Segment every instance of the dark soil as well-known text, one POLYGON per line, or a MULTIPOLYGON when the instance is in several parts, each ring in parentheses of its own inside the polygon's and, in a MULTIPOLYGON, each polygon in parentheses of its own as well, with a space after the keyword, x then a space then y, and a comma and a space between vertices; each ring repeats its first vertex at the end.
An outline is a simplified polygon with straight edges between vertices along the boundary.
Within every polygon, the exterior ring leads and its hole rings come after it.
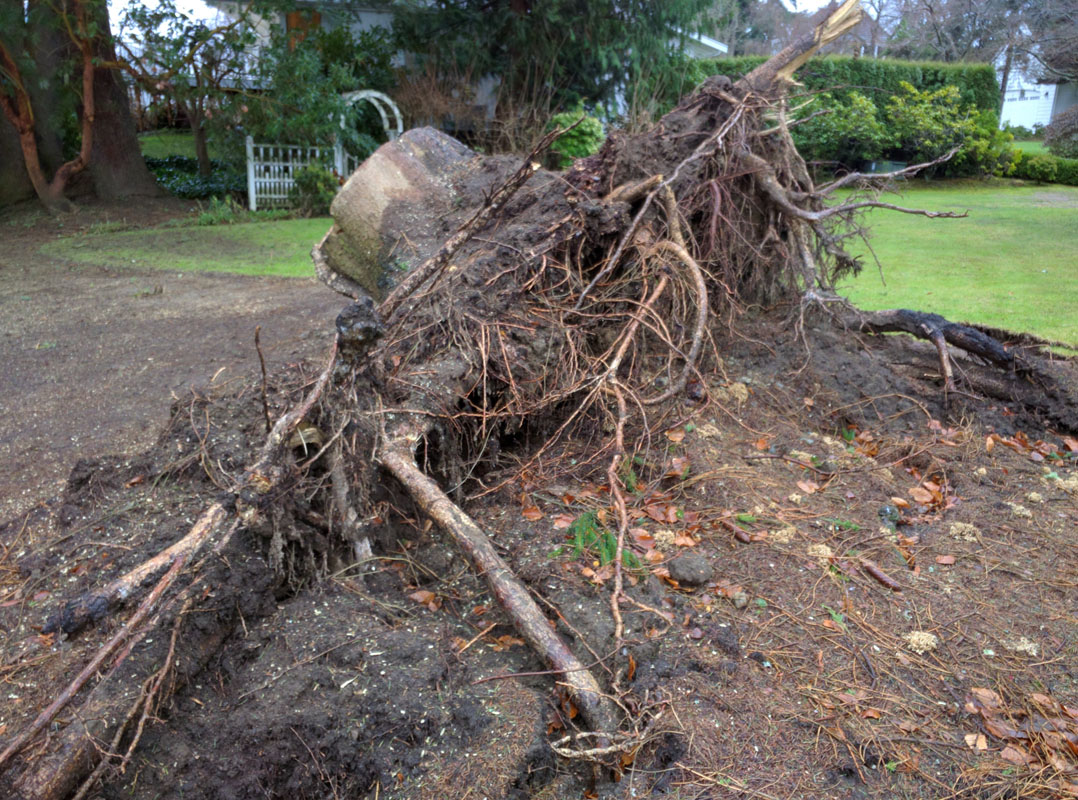
POLYGON ((118 270, 70 264, 39 252, 43 243, 105 221, 151 225, 192 212, 187 203, 159 199, 136 207, 99 205, 82 208, 77 214, 55 218, 33 211, 9 212, 0 222, 0 340, 4 363, 0 376, 0 518, 8 518, 57 493, 76 460, 108 453, 135 453, 152 444, 166 420, 171 399, 186 394, 192 386, 213 387, 245 381, 258 371, 253 329, 260 324, 264 353, 272 369, 313 355, 327 346, 331 321, 340 306, 339 298, 316 281, 153 270, 118 270))
MULTIPOLYGON (((943 410, 933 351, 895 336, 860 340, 825 329, 809 333, 810 348, 775 336, 778 316, 751 321, 718 347, 724 360, 662 438, 639 451, 633 478, 634 562, 629 593, 641 606, 625 605, 627 651, 611 653, 610 572, 597 541, 569 539, 567 525, 589 513, 600 529, 612 522, 603 465, 589 463, 589 441, 570 441, 518 474, 534 445, 523 432, 483 480, 505 487, 466 504, 575 650, 604 683, 619 673, 626 706, 663 712, 639 748, 613 771, 555 757, 548 745, 574 723, 552 675, 481 680, 543 667, 514 636, 479 577, 386 479, 387 508, 373 565, 353 566, 317 543, 282 558, 276 530, 241 532, 211 564, 205 592, 182 622, 198 649, 181 653, 175 674, 180 690, 148 724, 131 762, 96 791, 99 798, 321 798, 694 797, 821 798, 1060 797, 1077 782, 1078 759, 1064 740, 1078 733, 1078 628, 1073 603, 1078 584, 1078 447, 1018 408, 970 399, 955 418, 943 410), (324 556, 330 577, 314 580, 300 556, 324 556), (934 646, 922 647, 915 631, 936 636, 934 646), (673 573, 703 586, 674 586, 673 573)), ((35 632, 68 599, 123 572, 180 536, 220 484, 247 463, 265 435, 256 382, 179 394, 167 429, 142 454, 84 460, 74 467, 63 495, 0 528, 0 674, 8 702, 0 713, 0 736, 11 736, 71 678, 120 618, 58 644, 35 632)), ((299 397, 316 368, 309 364, 274 370, 270 398, 275 416, 299 397)), ((284 542, 317 540, 318 530, 300 524, 299 498, 284 542)), ((167 635, 139 643, 134 657, 162 661, 167 635)), ((165 413, 167 394, 146 414, 165 413)), ((331 326, 314 321, 317 341, 331 326)))

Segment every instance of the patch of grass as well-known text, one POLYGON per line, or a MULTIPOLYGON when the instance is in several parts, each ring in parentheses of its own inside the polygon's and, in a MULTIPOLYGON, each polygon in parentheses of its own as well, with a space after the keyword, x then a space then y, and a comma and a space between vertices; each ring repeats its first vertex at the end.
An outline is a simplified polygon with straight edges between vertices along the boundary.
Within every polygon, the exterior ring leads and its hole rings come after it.
MULTIPOLYGON (((164 129, 143 133, 138 136, 143 156, 151 158, 166 158, 171 156, 196 157, 194 137, 192 132, 187 130, 164 129)), ((219 158, 212 145, 209 149, 211 158, 219 158)))
POLYGON ((158 228, 65 237, 42 245, 42 253, 76 262, 116 268, 161 269, 184 272, 203 271, 294 277, 308 277, 314 274, 309 250, 331 225, 330 218, 302 219, 204 227, 158 228))
POLYGON ((1025 141, 1015 141, 1012 143, 1014 148, 1022 152, 1027 155, 1035 155, 1048 154, 1049 152, 1041 141, 1033 140, 1027 140, 1025 141))
POLYGON ((866 223, 871 227, 872 245, 883 266, 884 285, 868 251, 859 246, 866 266, 861 275, 838 288, 855 303, 869 310, 902 307, 938 313, 956 321, 973 322, 1036 335, 1078 346, 1078 235, 1078 188, 1062 186, 1018 186, 1005 181, 978 182, 966 181, 928 183, 911 180, 899 198, 884 198, 902 205, 936 210, 969 211, 967 219, 931 219, 876 209, 866 214, 866 223))

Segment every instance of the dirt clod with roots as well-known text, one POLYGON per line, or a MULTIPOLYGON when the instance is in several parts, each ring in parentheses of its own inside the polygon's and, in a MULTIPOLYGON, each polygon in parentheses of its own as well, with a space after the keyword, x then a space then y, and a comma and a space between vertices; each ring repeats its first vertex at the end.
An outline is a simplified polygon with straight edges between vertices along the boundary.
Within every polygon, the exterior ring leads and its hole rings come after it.
POLYGON ((557 175, 505 158, 482 159, 456 181, 461 203, 444 218, 453 235, 378 303, 357 293, 336 321, 336 342, 326 362, 236 394, 181 400, 159 445, 140 459, 79 465, 62 500, 3 527, 3 677, 18 700, 0 719, 3 730, 34 731, 9 747, 16 796, 191 797, 628 797, 730 794, 758 797, 1056 797, 1078 792, 1078 688, 1074 679, 1078 438, 1075 366, 1047 348, 905 309, 863 313, 834 295, 834 279, 860 267, 843 249, 861 209, 879 205, 879 178, 851 175, 818 187, 791 142, 783 92, 798 61, 857 22, 854 1, 824 12, 815 31, 740 81, 710 80, 644 135, 611 137, 600 153, 557 175), (95 653, 105 677, 50 717, 35 716, 95 653))

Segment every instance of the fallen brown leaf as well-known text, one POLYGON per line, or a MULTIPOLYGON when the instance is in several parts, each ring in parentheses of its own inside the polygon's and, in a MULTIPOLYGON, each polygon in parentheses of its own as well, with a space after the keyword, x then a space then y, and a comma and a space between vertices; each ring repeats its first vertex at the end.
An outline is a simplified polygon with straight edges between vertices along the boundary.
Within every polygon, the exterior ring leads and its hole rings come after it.
POLYGON ((522 516, 529 521, 537 521, 543 519, 543 514, 537 506, 532 505, 522 508, 522 516))
POLYGON ((1032 763, 1033 759, 1027 752, 1020 748, 1008 744, 1000 754, 1000 757, 1004 760, 1014 764, 1025 765, 1032 763))

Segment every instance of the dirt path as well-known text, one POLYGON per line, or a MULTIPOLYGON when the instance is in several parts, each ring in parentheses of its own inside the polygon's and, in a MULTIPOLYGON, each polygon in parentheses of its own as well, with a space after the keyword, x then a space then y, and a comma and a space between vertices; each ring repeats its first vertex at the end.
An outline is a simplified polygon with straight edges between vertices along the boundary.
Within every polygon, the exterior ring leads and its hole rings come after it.
POLYGON ((171 399, 188 387, 228 382, 259 369, 252 333, 261 324, 264 354, 273 365, 316 354, 326 343, 341 299, 314 280, 259 278, 231 275, 110 269, 71 264, 39 253, 42 243, 106 219, 150 225, 189 212, 188 203, 159 201, 137 208, 98 206, 56 221, 29 210, 0 219, 0 465, 0 519, 7 519, 57 492, 78 459, 109 453, 134 453, 153 443, 168 415, 171 399))

